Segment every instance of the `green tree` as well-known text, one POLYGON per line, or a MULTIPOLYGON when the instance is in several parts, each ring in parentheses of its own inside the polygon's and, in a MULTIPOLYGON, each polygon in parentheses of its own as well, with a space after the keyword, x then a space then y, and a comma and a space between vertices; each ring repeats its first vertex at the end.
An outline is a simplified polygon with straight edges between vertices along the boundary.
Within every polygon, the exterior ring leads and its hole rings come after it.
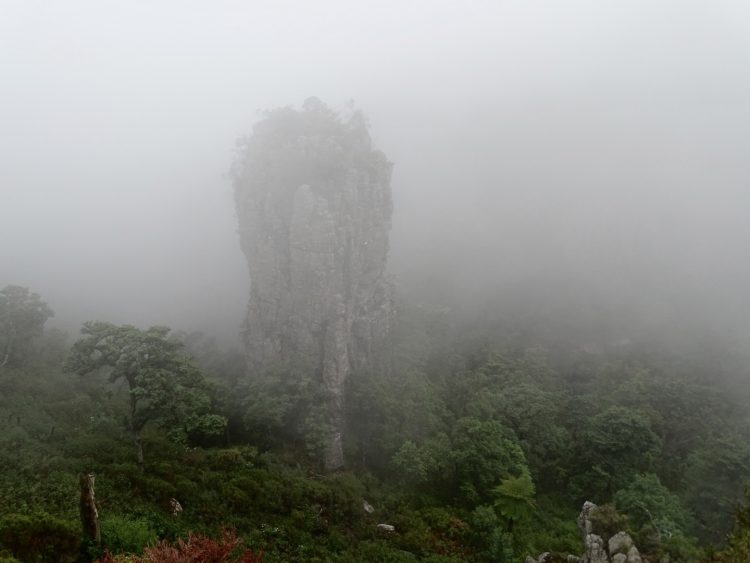
POLYGON ((744 488, 750 480, 750 449, 746 444, 748 439, 746 434, 735 434, 726 428, 723 434, 690 455, 685 473, 685 502, 695 515, 697 523, 696 534, 701 540, 717 542, 722 540, 730 530, 731 518, 744 498, 744 488))
POLYGON ((636 530, 649 526, 657 533, 659 541, 668 539, 674 535, 685 532, 689 525, 690 517, 678 497, 663 485, 656 474, 650 473, 638 475, 624 488, 616 492, 614 496, 614 503, 618 511, 625 513, 636 530))
POLYGON ((480 421, 469 417, 455 421, 451 435, 440 432, 418 444, 411 440, 406 440, 393 457, 393 465, 405 481, 420 485, 429 485, 431 492, 439 491, 460 499, 469 505, 491 500, 494 488, 505 479, 529 472, 522 449, 514 440, 511 432, 498 421, 480 421))
MULTIPOLYGON (((715 554, 711 561, 713 563, 745 563, 750 560, 750 504, 747 502, 737 510, 734 528, 728 538, 727 547, 719 553, 715 554)), ((746 496, 750 501, 750 489, 748 489, 746 496)))
POLYGON ((278 365, 257 373, 250 379, 240 384, 237 388, 240 397, 239 401, 244 411, 244 424, 252 443, 271 448, 284 444, 290 444, 303 449, 314 448, 314 444, 305 443, 310 429, 307 424, 311 422, 321 423, 319 413, 315 407, 323 401, 322 394, 310 371, 290 363, 278 365))
POLYGON ((188 357, 180 354, 181 343, 166 338, 171 329, 164 327, 154 327, 144 330, 128 325, 119 326, 104 322, 86 322, 81 331, 83 337, 74 344, 65 366, 67 370, 82 375, 100 371, 106 372, 110 382, 125 381, 128 386, 128 410, 127 425, 132 437, 139 465, 143 466, 143 449, 141 434, 146 424, 152 421, 169 429, 172 437, 183 438, 193 433, 214 434, 222 431, 226 423, 224 418, 210 413, 211 401, 207 385, 200 371, 188 357))
POLYGON ((463 373, 447 381, 448 390, 446 401, 458 417, 468 417, 480 420, 497 420, 513 432, 517 442, 524 451, 533 479, 542 490, 557 489, 567 481, 566 469, 570 466, 573 455, 572 435, 562 422, 570 415, 565 410, 565 395, 547 362, 546 353, 540 348, 529 348, 521 354, 509 355, 492 354, 483 366, 475 370, 463 373))
POLYGON ((639 472, 648 471, 661 449, 661 440, 652 430, 649 418, 639 411, 616 406, 609 408, 593 417, 588 424, 583 436, 581 460, 591 469, 581 471, 581 477, 588 482, 590 493, 598 493, 602 499, 609 499, 614 492, 625 485, 639 472), (600 483, 596 491, 591 488, 590 483, 600 483))
POLYGON ((512 560, 513 552, 513 537, 505 530, 494 509, 488 506, 478 506, 471 514, 470 518, 474 547, 477 560, 483 562, 504 562, 512 560))
POLYGON ((42 335, 44 326, 47 320, 55 315, 52 309, 42 300, 38 294, 30 292, 28 288, 15 285, 8 285, 0 291, 0 367, 7 365, 18 365, 26 358, 32 344, 36 338, 42 335))
POLYGON ((80 533, 78 525, 72 522, 44 513, 35 512, 30 514, 8 514, 0 517, 0 561, 4 560, 3 555, 11 554, 21 561, 73 561, 77 554, 80 543, 80 533))
POLYGON ((445 454, 438 453, 441 448, 440 443, 449 441, 446 435, 450 418, 441 396, 439 387, 421 370, 411 369, 401 373, 396 377, 384 377, 371 373, 355 373, 348 382, 347 395, 347 425, 350 451, 353 461, 370 470, 382 469, 407 443, 420 444, 420 449, 429 444, 428 451, 445 459, 445 454))
POLYGON ((512 532, 515 523, 530 519, 536 509, 534 498, 536 490, 529 471, 524 471, 518 476, 512 476, 505 479, 498 486, 493 489, 493 493, 496 498, 493 506, 508 523, 508 531, 512 532))
POLYGON ((433 490, 451 469, 451 443, 449 437, 443 433, 438 433, 437 435, 425 440, 419 445, 410 440, 406 441, 393 457, 393 464, 399 471, 404 481, 417 485, 430 485, 433 490))
POLYGON ((459 490, 468 502, 475 503, 489 499, 494 488, 504 479, 528 471, 525 457, 521 448, 514 440, 509 430, 497 421, 481 421, 471 418, 465 418, 456 421, 451 438, 451 459, 455 468, 455 476, 459 490))

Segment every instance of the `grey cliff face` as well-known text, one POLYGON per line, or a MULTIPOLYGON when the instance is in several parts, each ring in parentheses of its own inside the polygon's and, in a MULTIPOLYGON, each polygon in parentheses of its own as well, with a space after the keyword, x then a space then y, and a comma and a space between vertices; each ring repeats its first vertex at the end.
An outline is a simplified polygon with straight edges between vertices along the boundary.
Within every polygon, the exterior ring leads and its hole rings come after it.
POLYGON ((255 127, 252 137, 246 140, 233 172, 241 245, 248 262, 251 284, 246 326, 246 353, 250 375, 282 364, 314 374, 326 397, 329 432, 325 462, 328 470, 343 466, 342 437, 343 385, 353 370, 388 370, 386 347, 392 311, 392 286, 385 276, 392 205, 390 183, 392 165, 381 152, 373 150, 364 119, 356 113, 345 122, 316 99, 309 99, 300 111, 287 108, 273 111, 255 127))

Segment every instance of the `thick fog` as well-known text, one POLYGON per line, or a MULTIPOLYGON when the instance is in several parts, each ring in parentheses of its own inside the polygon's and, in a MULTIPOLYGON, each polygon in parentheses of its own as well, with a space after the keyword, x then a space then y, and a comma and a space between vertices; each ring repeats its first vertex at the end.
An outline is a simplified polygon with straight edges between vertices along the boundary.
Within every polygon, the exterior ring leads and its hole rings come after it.
POLYGON ((391 267, 401 292, 414 300, 449 304, 497 304, 509 314, 539 308, 585 316, 590 308, 614 323, 621 314, 643 327, 691 322, 714 331, 748 334, 750 210, 750 6, 744 2, 637 1, 337 2, 180 1, 140 2, 3 0, 0 9, 0 286, 19 283, 39 292, 57 313, 54 324, 73 331, 88 318, 204 330, 233 342, 244 314, 249 282, 237 235, 229 171, 238 137, 250 133, 261 109, 300 104, 312 94, 340 111, 353 103, 367 114, 374 142, 393 162, 394 221, 391 242, 391 267))

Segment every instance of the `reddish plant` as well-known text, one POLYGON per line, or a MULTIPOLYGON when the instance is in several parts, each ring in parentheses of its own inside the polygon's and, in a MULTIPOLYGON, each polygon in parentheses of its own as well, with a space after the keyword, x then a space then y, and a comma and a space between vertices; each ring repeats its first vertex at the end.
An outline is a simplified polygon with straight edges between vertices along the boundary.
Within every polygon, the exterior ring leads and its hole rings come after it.
MULTIPOLYGON (((223 528, 220 538, 215 539, 199 534, 189 534, 187 541, 180 539, 174 544, 164 541, 159 542, 157 546, 144 549, 143 555, 134 557, 130 555, 127 559, 128 563, 262 563, 263 555, 254 553, 248 549, 242 547, 243 541, 231 528, 223 528)), ((119 558, 108 552, 97 563, 117 563, 119 558)))

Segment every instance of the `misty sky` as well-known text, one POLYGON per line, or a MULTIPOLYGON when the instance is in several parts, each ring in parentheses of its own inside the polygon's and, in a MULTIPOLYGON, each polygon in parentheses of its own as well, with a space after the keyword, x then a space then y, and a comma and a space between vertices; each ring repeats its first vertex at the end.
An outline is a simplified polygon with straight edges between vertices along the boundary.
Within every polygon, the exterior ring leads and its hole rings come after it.
POLYGON ((644 292, 668 302, 676 295, 698 296, 713 308, 743 316, 748 307, 750 210, 750 4, 742 1, 478 1, 470 2, 404 1, 66 1, 0 0, 0 285, 22 284, 40 293, 57 312, 56 324, 71 329, 91 318, 144 325, 156 323, 234 335, 244 313, 249 281, 237 238, 231 186, 227 178, 237 137, 249 133, 261 110, 302 102, 312 95, 341 110, 352 100, 368 115, 375 144, 395 163, 391 268, 406 287, 436 277, 473 292, 547 278, 599 285, 616 295, 644 292))

